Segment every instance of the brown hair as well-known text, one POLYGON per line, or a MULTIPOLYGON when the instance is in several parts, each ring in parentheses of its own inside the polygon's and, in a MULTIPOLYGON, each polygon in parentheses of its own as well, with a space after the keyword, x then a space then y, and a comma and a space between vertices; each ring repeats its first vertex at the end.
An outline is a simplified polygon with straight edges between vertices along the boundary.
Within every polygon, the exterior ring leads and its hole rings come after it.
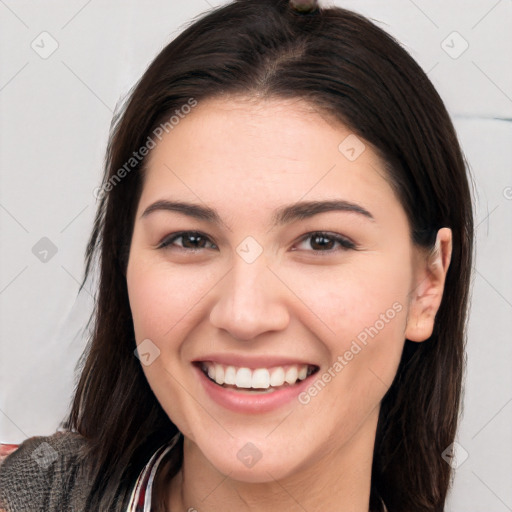
MULTIPOLYGON (((440 455, 455 440, 463 379, 465 333, 473 241, 473 216, 465 162, 453 126, 443 102, 422 69, 394 39, 364 17, 341 8, 319 8, 298 12, 284 0, 238 0, 201 16, 159 53, 132 91, 121 112, 114 119, 107 152, 102 194, 86 255, 86 277, 99 266, 99 292, 93 317, 93 330, 67 426, 88 438, 92 485, 88 508, 105 510, 122 503, 152 450, 172 437, 178 431, 158 403, 133 352, 136 347, 125 274, 135 213, 143 184, 144 159, 114 183, 112 179, 138 149, 144 146, 156 127, 193 98, 196 102, 223 95, 269 98, 301 98, 340 121, 378 151, 411 225, 411 239, 415 245, 432 248, 437 230, 446 226, 453 230, 453 251, 442 301, 431 338, 422 344, 406 340, 397 375, 382 401, 373 460, 370 510, 383 512, 385 503, 390 512, 442 512, 450 482, 452 468, 440 455)), ((178 443, 170 475, 180 468, 182 443, 178 443)))

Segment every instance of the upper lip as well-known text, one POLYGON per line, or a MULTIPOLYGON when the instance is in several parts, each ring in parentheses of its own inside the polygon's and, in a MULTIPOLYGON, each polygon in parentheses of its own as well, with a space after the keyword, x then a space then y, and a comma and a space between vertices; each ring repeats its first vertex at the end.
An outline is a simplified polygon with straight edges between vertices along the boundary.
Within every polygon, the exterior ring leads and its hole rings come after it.
POLYGON ((288 357, 270 356, 247 356, 232 354, 208 354, 192 360, 196 363, 210 361, 218 364, 249 368, 249 369, 268 368, 279 366, 294 365, 308 365, 317 367, 320 366, 310 361, 305 361, 300 359, 288 357))

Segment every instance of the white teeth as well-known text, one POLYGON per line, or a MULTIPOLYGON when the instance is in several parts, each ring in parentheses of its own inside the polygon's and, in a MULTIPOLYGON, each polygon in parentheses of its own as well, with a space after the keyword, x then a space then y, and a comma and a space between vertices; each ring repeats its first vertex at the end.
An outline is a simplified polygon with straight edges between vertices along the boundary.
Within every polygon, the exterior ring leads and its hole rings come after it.
MULTIPOLYGON (((224 384, 231 385, 235 385, 236 379, 236 372, 235 367, 231 366, 227 366, 225 369, 224 380, 224 384)), ((213 379, 217 382, 216 378, 216 374, 213 379)))
POLYGON ((241 368, 236 372, 236 376, 235 385, 240 388, 250 388, 252 384, 252 373, 250 369, 248 368, 241 368))
POLYGON ((214 371, 215 369, 215 374, 213 378, 218 384, 222 385, 225 381, 225 373, 224 368, 223 366, 219 364, 215 364, 214 371))
POLYGON ((286 370, 285 379, 288 384, 293 384, 297 381, 298 375, 298 370, 296 366, 292 366, 286 370))
POLYGON ((268 369, 257 369, 252 372, 252 381, 251 388, 259 388, 266 389, 270 387, 270 375, 268 369))
POLYGON ((245 367, 238 368, 233 366, 226 366, 218 363, 208 362, 202 362, 202 370, 213 380, 220 385, 227 385, 234 386, 245 389, 268 389, 282 386, 286 384, 291 385, 303 380, 312 373, 313 369, 308 364, 300 365, 296 364, 292 365, 274 367, 270 369, 264 368, 260 368, 252 370, 245 367))
POLYGON ((282 386, 284 384, 285 380, 285 372, 283 368, 282 367, 278 367, 274 369, 273 368, 270 378, 270 385, 274 387, 282 386))

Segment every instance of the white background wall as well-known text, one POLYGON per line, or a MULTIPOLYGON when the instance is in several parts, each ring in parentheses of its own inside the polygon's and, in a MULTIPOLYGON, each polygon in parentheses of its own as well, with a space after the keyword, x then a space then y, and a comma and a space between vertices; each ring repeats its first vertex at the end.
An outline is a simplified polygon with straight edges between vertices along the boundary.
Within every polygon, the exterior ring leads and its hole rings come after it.
MULTIPOLYGON (((84 346, 83 330, 93 304, 89 289, 76 297, 83 270, 83 255, 95 208, 94 189, 99 183, 112 111, 160 49, 183 28, 192 17, 223 2, 211 0, 97 1, 78 0, 37 2, 6 0, 0 2, 1 65, 0 70, 0 161, 1 175, 0 216, 1 238, 0 295, 0 442, 20 442, 28 436, 53 433, 66 412, 73 387, 73 368, 84 346), (41 261, 32 251, 50 248, 46 262, 41 261), (50 52, 52 43, 59 47, 45 59, 39 53, 50 52), (47 241, 38 242, 46 236, 57 250, 54 256, 47 241)), ((399 0, 339 1, 335 4, 360 11, 397 38, 428 73, 452 115, 475 180, 477 247, 468 348, 468 368, 463 419, 457 440, 468 457, 458 469, 447 510, 455 512, 482 511, 512 511, 512 269, 512 0, 399 0)))

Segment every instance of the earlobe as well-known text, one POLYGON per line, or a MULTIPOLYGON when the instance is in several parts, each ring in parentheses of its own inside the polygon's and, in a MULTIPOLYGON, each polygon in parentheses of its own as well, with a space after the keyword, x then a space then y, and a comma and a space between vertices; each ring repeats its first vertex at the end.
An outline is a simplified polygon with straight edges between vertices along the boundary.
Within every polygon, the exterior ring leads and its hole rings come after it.
POLYGON ((409 308, 405 333, 405 337, 411 341, 420 342, 427 340, 432 334, 434 326, 435 317, 440 306, 443 295, 446 276, 451 259, 452 249, 452 232, 450 228, 443 227, 438 231, 434 248, 425 256, 424 254, 420 256, 414 273, 415 277, 412 290, 410 294, 409 308))

